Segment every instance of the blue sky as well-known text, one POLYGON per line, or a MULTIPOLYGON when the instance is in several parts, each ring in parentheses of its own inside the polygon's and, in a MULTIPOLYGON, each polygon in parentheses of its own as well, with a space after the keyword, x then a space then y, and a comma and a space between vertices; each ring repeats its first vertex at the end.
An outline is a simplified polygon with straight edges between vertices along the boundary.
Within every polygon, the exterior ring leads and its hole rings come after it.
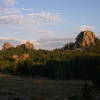
POLYGON ((5 38, 5 39, 12 38, 18 40, 33 40, 39 48, 53 48, 63 46, 63 44, 70 40, 66 38, 75 38, 76 35, 82 30, 88 29, 93 31, 97 33, 100 33, 100 20, 99 22, 100 15, 100 0, 0 0, 0 37, 5 38))

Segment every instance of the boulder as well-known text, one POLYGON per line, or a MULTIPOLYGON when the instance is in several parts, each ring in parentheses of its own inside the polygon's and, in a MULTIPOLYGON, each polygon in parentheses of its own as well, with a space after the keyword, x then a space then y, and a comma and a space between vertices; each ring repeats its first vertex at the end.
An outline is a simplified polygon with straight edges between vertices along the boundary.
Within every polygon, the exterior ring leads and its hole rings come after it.
POLYGON ((25 60, 31 57, 30 56, 29 54, 23 54, 20 56, 19 57, 20 60, 25 60))
POLYGON ((90 45, 95 46, 97 44, 95 42, 96 38, 95 34, 91 31, 87 31, 89 30, 80 32, 76 39, 75 46, 76 47, 89 47, 90 45))
POLYGON ((16 54, 11 57, 17 62, 20 61, 23 61, 31 57, 29 56, 31 55, 27 54, 23 53, 25 54, 17 55, 16 54))
POLYGON ((2 49, 2 50, 6 50, 13 47, 13 45, 11 43, 7 42, 3 44, 2 49))

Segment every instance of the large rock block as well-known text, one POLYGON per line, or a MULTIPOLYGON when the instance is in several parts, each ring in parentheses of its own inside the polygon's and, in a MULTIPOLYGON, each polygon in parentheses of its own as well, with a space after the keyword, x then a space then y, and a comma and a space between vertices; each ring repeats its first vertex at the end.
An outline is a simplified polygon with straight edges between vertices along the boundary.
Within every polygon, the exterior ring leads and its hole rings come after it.
POLYGON ((87 47, 91 45, 95 46, 96 44, 95 43, 96 37, 94 33, 90 31, 83 31, 81 32, 80 32, 76 39, 75 46, 76 47, 87 47))

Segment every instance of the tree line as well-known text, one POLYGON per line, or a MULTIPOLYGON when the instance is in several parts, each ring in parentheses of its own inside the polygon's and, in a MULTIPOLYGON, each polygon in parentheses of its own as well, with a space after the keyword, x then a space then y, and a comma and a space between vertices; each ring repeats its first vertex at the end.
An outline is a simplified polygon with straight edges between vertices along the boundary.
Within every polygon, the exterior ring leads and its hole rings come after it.
POLYGON ((0 50, 0 72, 6 73, 10 73, 16 75, 24 75, 34 77, 38 76, 53 79, 58 79, 62 80, 75 79, 82 80, 80 79, 91 80, 98 85, 100 82, 100 78, 99 80, 100 74, 100 40, 98 39, 96 39, 96 45, 95 47, 91 46, 88 49, 84 50, 82 48, 76 49, 78 48, 74 48, 74 43, 65 44, 65 46, 61 48, 57 48, 53 50, 45 50, 39 49, 39 50, 23 48, 24 47, 17 47, 15 48, 13 47, 6 50, 0 50), (17 62, 12 58, 12 55, 17 54, 15 55, 20 55, 25 53, 30 55, 30 57, 29 58, 25 60, 21 60, 17 62))

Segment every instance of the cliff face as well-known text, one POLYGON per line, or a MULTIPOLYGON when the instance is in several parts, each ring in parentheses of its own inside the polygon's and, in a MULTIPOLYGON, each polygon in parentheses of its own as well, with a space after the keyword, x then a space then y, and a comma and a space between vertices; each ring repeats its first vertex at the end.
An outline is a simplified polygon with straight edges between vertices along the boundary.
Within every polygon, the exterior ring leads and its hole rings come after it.
POLYGON ((75 46, 76 47, 87 47, 91 45, 95 46, 95 41, 96 37, 94 33, 90 31, 84 31, 80 32, 76 39, 75 46))

